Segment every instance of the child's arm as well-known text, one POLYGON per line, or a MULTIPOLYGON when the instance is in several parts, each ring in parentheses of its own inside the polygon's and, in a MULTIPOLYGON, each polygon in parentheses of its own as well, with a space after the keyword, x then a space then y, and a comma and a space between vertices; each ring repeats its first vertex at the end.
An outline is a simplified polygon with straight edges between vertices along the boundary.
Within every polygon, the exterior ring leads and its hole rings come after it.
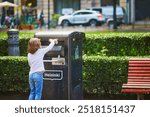
POLYGON ((44 53, 46 53, 51 50, 54 46, 54 45, 58 43, 57 39, 49 39, 50 44, 45 48, 43 48, 44 53))

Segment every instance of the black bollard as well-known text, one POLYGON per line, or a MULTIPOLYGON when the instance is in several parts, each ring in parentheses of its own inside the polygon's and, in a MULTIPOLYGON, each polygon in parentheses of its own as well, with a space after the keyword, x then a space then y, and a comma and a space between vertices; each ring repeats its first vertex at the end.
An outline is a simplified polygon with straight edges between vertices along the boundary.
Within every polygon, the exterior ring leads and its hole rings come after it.
POLYGON ((7 31, 8 37, 8 55, 11 56, 20 56, 19 42, 19 30, 15 29, 11 29, 7 31))

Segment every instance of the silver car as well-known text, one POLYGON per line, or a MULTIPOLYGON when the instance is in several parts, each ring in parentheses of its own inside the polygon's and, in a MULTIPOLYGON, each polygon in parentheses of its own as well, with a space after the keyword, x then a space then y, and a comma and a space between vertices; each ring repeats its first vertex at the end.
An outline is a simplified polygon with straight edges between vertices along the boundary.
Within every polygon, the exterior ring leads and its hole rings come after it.
MULTIPOLYGON (((106 24, 110 27, 112 27, 114 22, 113 17, 113 13, 114 9, 113 6, 105 6, 101 7, 93 7, 85 9, 87 10, 91 10, 96 11, 104 15, 106 19, 106 24)), ((119 6, 117 6, 116 9, 117 25, 118 25, 124 24, 125 20, 124 22, 125 16, 125 9, 123 7, 119 6)))
POLYGON ((101 14, 95 11, 87 10, 77 10, 79 11, 75 11, 73 14, 69 15, 65 15, 60 17, 59 16, 58 25, 62 26, 77 25, 86 25, 95 26, 103 24, 105 21, 105 17, 101 14))

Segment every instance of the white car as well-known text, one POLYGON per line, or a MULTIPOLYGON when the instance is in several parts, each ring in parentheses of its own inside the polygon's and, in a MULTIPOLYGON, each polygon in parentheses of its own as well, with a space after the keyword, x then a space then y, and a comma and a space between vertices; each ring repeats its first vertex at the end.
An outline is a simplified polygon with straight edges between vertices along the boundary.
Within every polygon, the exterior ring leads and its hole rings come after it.
MULTIPOLYGON (((106 19, 106 23, 109 24, 107 25, 111 27, 112 26, 114 21, 113 18, 113 10, 114 10, 113 6, 105 6, 101 7, 95 7, 87 8, 87 10, 91 10, 96 11, 104 15, 106 19)), ((119 25, 124 24, 125 20, 124 22, 125 15, 125 11, 123 7, 119 6, 116 7, 116 11, 117 25, 119 25)))
POLYGON ((76 25, 80 25, 78 24, 82 25, 86 25, 95 26, 99 24, 101 25, 101 24, 105 23, 105 17, 101 14, 95 11, 87 10, 77 10, 79 11, 75 11, 73 14, 69 15, 65 15, 60 17, 59 16, 58 25, 63 26, 76 25))

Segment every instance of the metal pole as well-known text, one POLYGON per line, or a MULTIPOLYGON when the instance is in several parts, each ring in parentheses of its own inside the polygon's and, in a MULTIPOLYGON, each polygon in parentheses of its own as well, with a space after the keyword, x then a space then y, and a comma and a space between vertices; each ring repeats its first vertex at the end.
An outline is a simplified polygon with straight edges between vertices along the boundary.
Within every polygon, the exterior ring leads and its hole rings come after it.
POLYGON ((48 0, 48 29, 50 29, 50 0, 48 0))
POLYGON ((113 29, 117 29, 117 24, 116 11, 116 0, 113 0, 113 14, 114 24, 113 22, 114 26, 113 24, 113 29))
POLYGON ((131 4, 131 23, 134 24, 135 22, 135 0, 132 0, 130 4, 131 4))
POLYGON ((99 0, 99 6, 102 6, 102 4, 101 0, 99 0))
POLYGON ((42 1, 42 11, 43 9, 43 0, 42 1))
MULTIPOLYGON (((17 8, 17 12, 16 21, 16 25, 18 29, 18 20, 19 22, 18 18, 19 20, 18 16, 19 18, 18 13, 18 6, 17 8)), ((17 0, 17 4, 19 7, 19 1, 17 0)))

